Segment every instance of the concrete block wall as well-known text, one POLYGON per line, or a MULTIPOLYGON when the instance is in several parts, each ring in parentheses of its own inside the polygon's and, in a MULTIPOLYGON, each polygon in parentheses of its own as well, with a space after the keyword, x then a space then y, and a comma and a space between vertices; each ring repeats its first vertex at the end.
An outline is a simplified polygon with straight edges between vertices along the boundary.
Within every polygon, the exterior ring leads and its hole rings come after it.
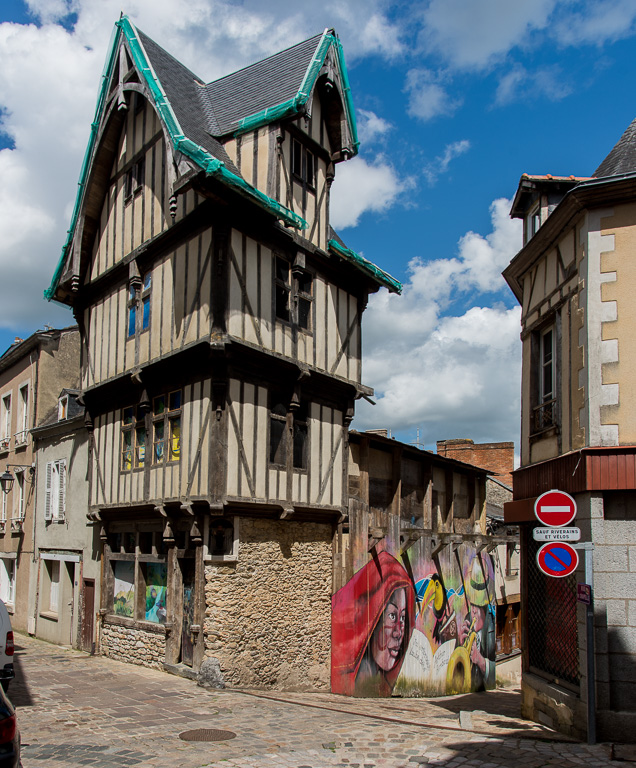
POLYGON ((497 479, 512 488, 512 472, 514 468, 514 442, 508 442, 475 444, 472 439, 451 439, 447 440, 437 441, 437 454, 487 469, 496 474, 497 479))

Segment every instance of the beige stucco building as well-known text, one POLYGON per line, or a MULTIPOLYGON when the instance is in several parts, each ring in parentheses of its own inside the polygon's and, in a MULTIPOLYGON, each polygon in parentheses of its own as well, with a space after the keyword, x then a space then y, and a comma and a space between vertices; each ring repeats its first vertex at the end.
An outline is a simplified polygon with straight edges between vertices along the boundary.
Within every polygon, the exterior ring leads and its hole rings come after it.
POLYGON ((29 588, 31 572, 37 557, 34 547, 35 516, 38 476, 31 430, 53 411, 57 412, 59 395, 64 386, 77 386, 79 375, 79 332, 75 326, 67 329, 38 331, 25 340, 18 339, 0 358, 0 468, 12 475, 12 490, 0 493, 0 595, 10 611, 14 628, 25 631, 31 626, 29 619, 29 588))
POLYGON ((514 501, 506 507, 506 520, 521 523, 524 612, 523 714, 550 724, 573 736, 620 741, 634 739, 636 718, 636 540, 636 344, 633 292, 636 281, 636 127, 634 122, 591 178, 522 175, 510 215, 524 219, 524 246, 503 273, 522 307, 523 376, 522 380, 521 467, 514 474, 514 501), (579 508, 576 522, 591 553, 586 574, 582 549, 576 573, 563 579, 542 575, 535 561, 539 543, 533 540, 535 498, 552 487, 572 494, 579 508), (594 680, 587 674, 586 606, 577 601, 577 584, 587 581, 592 584, 594 624, 594 680))

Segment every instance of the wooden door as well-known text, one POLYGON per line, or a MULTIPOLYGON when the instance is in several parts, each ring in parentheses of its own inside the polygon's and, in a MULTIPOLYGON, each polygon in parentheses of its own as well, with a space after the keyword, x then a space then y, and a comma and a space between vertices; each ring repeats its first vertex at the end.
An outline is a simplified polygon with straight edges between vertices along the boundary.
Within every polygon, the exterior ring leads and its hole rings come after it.
POLYGON ((182 600, 183 612, 181 646, 181 663, 189 666, 193 666, 193 639, 191 631, 191 627, 194 623, 195 589, 195 561, 191 559, 183 561, 183 583, 182 600))
POLYGON ((95 605, 95 581, 92 579, 83 579, 83 608, 81 638, 81 649, 90 653, 94 653, 94 627, 95 605))

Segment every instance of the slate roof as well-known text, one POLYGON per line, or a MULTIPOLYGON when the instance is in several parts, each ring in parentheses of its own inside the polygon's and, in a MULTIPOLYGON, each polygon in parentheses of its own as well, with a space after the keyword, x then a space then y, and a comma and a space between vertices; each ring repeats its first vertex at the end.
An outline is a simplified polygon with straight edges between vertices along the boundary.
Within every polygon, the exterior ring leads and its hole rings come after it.
POLYGON ((208 117, 210 130, 213 135, 220 136, 234 132, 237 128, 240 120, 294 98, 299 91, 323 35, 319 34, 298 44, 208 84, 204 90, 209 103, 208 117))
POLYGON ((139 38, 145 50, 149 60, 165 92, 185 135, 197 144, 210 152, 213 156, 226 164, 233 172, 238 174, 238 170, 221 144, 208 132, 208 121, 206 111, 208 101, 205 95, 205 85, 198 77, 141 31, 137 30, 139 38))
POLYGON ((610 152, 592 175, 596 178, 621 175, 636 172, 636 119, 634 119, 610 152))

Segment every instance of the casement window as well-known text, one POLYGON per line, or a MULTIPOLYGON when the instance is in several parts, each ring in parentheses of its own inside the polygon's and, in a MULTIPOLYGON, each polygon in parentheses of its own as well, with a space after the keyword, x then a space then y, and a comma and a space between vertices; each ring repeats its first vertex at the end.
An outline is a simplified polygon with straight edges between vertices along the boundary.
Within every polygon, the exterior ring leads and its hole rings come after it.
POLYGON ((21 470, 16 470, 15 473, 14 500, 14 518, 21 521, 24 517, 25 485, 25 481, 24 472, 21 470))
POLYGON ((162 532, 158 530, 141 529, 116 532, 108 535, 108 552, 109 566, 112 570, 112 581, 113 589, 110 601, 110 612, 114 615, 140 621, 146 621, 158 624, 165 624, 167 619, 167 564, 162 532))
POLYGON ((178 461, 180 457, 180 444, 182 395, 180 389, 165 395, 158 396, 153 399, 152 427, 153 433, 153 464, 178 461))
POLYGON ((508 577, 514 577, 519 575, 519 566, 520 556, 515 542, 508 542, 506 545, 506 553, 505 576, 508 577))
POLYGON ((145 165, 144 159, 142 156, 137 162, 133 163, 125 173, 124 182, 124 190, 126 204, 137 194, 141 191, 144 183, 145 165))
POLYGON ((274 286, 275 296, 275 313, 277 318, 287 322, 291 321, 291 308, 290 304, 291 290, 290 263, 280 257, 276 257, 275 262, 275 282, 274 286))
POLYGON ((286 260, 277 256, 275 260, 274 300, 275 304, 275 315, 277 319, 294 324, 300 329, 310 332, 312 328, 313 286, 313 276, 301 267, 293 266, 286 260))
POLYGON ((15 559, 11 558, 0 557, 0 599, 6 604, 13 606, 15 602, 15 559))
POLYGON ((312 189, 315 185, 315 155, 300 143, 297 139, 292 140, 292 155, 291 160, 292 174, 298 179, 312 189))
POLYGON ((299 270, 294 270, 294 282, 297 323, 299 328, 310 332, 312 328, 313 284, 313 277, 305 271, 299 270))
POLYGON ((291 411, 291 435, 287 427, 287 407, 279 397, 274 396, 270 410, 269 433, 269 463, 286 469, 289 450, 291 451, 292 467, 296 469, 306 470, 308 463, 308 442, 309 432, 307 403, 301 403, 291 411))
POLYGON ((145 409, 132 406, 122 409, 121 471, 143 468, 151 456, 146 452, 150 449, 150 439, 152 439, 152 450, 151 459, 153 465, 179 461, 182 407, 182 394, 180 389, 153 398, 152 411, 147 421, 145 409))
POLYGON ((15 436, 16 440, 16 446, 26 444, 28 438, 29 420, 29 387, 26 383, 19 388, 18 397, 18 418, 17 431, 15 436))
POLYGON ((7 518, 7 503, 8 493, 0 493, 2 499, 0 509, 0 521, 6 522, 7 518))
POLYGON ((207 544, 204 553, 204 558, 209 561, 236 561, 238 557, 238 530, 239 520, 237 517, 230 519, 223 517, 211 517, 209 523, 209 532, 207 538, 207 544))
POLYGON ((45 513, 44 514, 45 520, 50 521, 63 521, 65 517, 66 472, 66 459, 54 461, 46 463, 45 513))
POLYGON ((2 397, 0 412, 0 450, 6 450, 10 447, 11 433, 11 394, 7 394, 2 397))
POLYGON ((142 283, 137 282, 131 283, 129 287, 128 302, 127 335, 128 339, 136 334, 148 330, 150 323, 150 305, 152 282, 151 272, 148 272, 143 278, 142 283))
POLYGON ((536 204, 526 216, 525 223, 525 243, 527 243, 538 231, 541 225, 541 212, 539 204, 536 204))
POLYGON ((60 561, 56 559, 43 559, 42 583, 41 595, 42 603, 40 613, 51 618, 57 617, 59 610, 60 586, 60 561))
POLYGON ((556 360, 556 327, 552 325, 535 334, 535 339, 537 351, 536 355, 535 390, 536 394, 533 412, 533 434, 557 425, 557 409, 556 386, 557 369, 556 360))
POLYGON ((128 471, 134 468, 143 468, 145 461, 146 435, 145 414, 140 407, 129 407, 122 409, 122 427, 121 470, 128 471))

